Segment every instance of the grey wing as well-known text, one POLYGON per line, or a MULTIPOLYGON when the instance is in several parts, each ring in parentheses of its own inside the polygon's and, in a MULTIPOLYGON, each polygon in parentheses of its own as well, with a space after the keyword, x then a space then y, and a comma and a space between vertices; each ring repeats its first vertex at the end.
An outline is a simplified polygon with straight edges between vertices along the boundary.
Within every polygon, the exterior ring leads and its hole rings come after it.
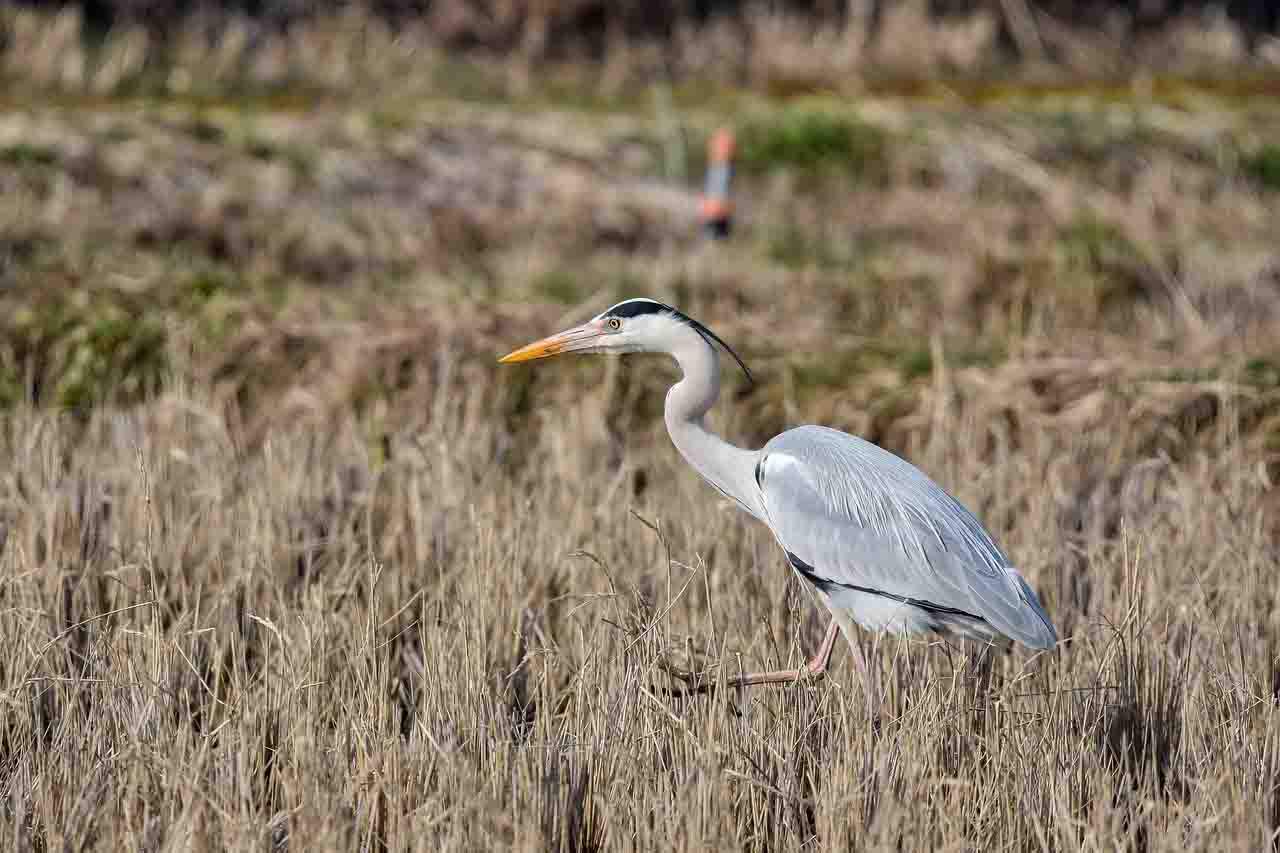
POLYGON ((870 627, 879 605, 890 605, 911 621, 899 630, 945 629, 960 626, 963 632, 987 636, 1004 635, 1036 648, 1048 648, 1056 642, 1056 632, 1036 596, 977 519, 956 500, 913 465, 875 445, 836 430, 811 426, 792 429, 774 438, 763 449, 755 472, 768 522, 797 570, 826 594, 834 606, 847 606, 859 622, 870 627))

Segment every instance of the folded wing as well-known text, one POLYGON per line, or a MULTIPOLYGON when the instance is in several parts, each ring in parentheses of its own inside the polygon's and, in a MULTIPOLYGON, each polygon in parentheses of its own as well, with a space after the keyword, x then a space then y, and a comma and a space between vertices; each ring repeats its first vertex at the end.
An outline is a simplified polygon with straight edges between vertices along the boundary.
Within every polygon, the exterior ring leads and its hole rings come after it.
POLYGON ((834 606, 844 606, 863 625, 879 624, 885 612, 902 612, 902 631, 932 628, 982 636, 1003 635, 1039 649, 1054 645, 1057 634, 1036 596, 977 519, 955 499, 913 465, 871 443, 839 431, 811 426, 788 430, 764 447, 756 473, 769 523, 797 570, 826 594, 834 606))

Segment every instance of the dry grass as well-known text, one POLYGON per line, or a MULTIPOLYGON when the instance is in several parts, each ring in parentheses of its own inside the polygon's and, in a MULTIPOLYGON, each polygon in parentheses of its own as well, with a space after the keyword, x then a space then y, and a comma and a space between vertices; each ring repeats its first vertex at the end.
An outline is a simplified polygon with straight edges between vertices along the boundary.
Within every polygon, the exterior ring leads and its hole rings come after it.
POLYGON ((938 4, 920 0, 869 0, 847 3, 657 2, 635 5, 585 0, 440 0, 430 3, 367 2, 206 4, 145 0, 108 0, 92 4, 69 4, 56 12, 0 3, 0 77, 46 88, 93 93, 163 91, 175 94, 255 87, 328 91, 437 90, 461 73, 488 91, 524 92, 541 89, 550 69, 582 86, 614 95, 660 78, 711 80, 779 92, 855 90, 891 82, 919 88, 940 77, 1145 80, 1152 72, 1226 80, 1275 73, 1280 66, 1280 36, 1266 16, 1230 15, 1194 4, 1136 9, 1126 3, 1045 3, 1016 0, 938 4), (451 60, 459 55, 482 60, 498 71, 497 80, 480 80, 451 60))
POLYGON ((1280 620, 1276 588, 1280 411, 1278 200, 1266 166, 1278 116, 1268 102, 1222 100, 1187 90, 1153 103, 1112 92, 1012 95, 989 107, 895 99, 787 104, 732 95, 679 108, 689 152, 664 113, 552 96, 486 105, 388 92, 366 100, 225 99, 20 97, 0 119, 0 459, 0 773, 0 829, 17 849, 844 849, 1257 850, 1275 846, 1280 823, 1280 620), (812 420, 859 432, 907 455, 981 514, 1036 587, 1066 640, 1051 654, 1001 656, 980 676, 968 649, 882 639, 874 656, 888 691, 884 718, 872 725, 843 651, 827 680, 690 702, 664 695, 663 660, 716 673, 799 664, 824 627, 765 531, 719 499, 678 460, 656 417, 669 371, 641 358, 497 369, 492 357, 627 294, 675 300, 741 349, 763 379, 754 390, 732 381, 717 422, 742 444, 812 420), (691 230, 692 194, 673 180, 711 126, 728 120, 754 137, 740 184, 743 219, 732 243, 705 247, 691 230))
POLYGON ((796 591, 769 536, 696 482, 653 428, 629 436, 614 454, 592 436, 595 420, 577 407, 549 412, 535 437, 506 434, 487 391, 458 379, 439 389, 446 402, 371 448, 366 424, 348 417, 326 429, 276 429, 249 455, 216 414, 179 395, 135 413, 96 413, 80 433, 54 415, 16 411, 5 422, 3 639, 5 817, 21 849, 415 848, 654 849, 841 847, 916 849, 1262 849, 1275 837, 1280 760, 1274 536, 1266 482, 1228 432, 1201 454, 1163 465, 1126 456, 1138 436, 1120 420, 1108 426, 1116 476, 1126 470, 1119 530, 1101 524, 1106 505, 1075 506, 1058 492, 1094 449, 1035 428, 984 463, 984 448, 1003 436, 983 424, 942 413, 921 463, 983 511, 1040 591, 1068 641, 1056 653, 998 658, 989 684, 975 677, 963 650, 884 640, 878 657, 889 695, 879 731, 868 725, 853 672, 841 660, 827 681, 688 703, 662 694, 661 657, 708 667, 796 666, 823 628, 813 605, 796 591))

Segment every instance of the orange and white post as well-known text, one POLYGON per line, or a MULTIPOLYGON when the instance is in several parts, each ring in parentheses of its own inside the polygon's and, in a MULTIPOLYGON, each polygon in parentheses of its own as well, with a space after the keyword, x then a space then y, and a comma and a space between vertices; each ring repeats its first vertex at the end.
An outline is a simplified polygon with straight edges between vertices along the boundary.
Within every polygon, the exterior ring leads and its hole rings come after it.
POLYGON ((730 196, 730 186, 732 178, 735 141, 731 131, 721 128, 714 133, 708 143, 708 166, 706 174, 705 187, 700 206, 700 217, 704 230, 714 239, 724 239, 729 235, 732 223, 732 204, 730 196))

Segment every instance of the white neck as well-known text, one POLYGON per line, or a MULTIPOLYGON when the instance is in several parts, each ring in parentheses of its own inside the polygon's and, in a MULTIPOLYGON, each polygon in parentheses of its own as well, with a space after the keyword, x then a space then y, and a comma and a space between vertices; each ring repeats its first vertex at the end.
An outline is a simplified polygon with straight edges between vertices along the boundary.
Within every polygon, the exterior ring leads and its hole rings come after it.
POLYGON ((694 329, 684 326, 677 334, 671 353, 683 371, 683 379, 670 388, 666 398, 664 415, 669 434, 676 448, 702 477, 758 518, 763 518, 764 512, 754 474, 759 452, 739 448, 725 441, 707 429, 703 418, 718 399, 720 380, 718 355, 711 345, 694 329))

